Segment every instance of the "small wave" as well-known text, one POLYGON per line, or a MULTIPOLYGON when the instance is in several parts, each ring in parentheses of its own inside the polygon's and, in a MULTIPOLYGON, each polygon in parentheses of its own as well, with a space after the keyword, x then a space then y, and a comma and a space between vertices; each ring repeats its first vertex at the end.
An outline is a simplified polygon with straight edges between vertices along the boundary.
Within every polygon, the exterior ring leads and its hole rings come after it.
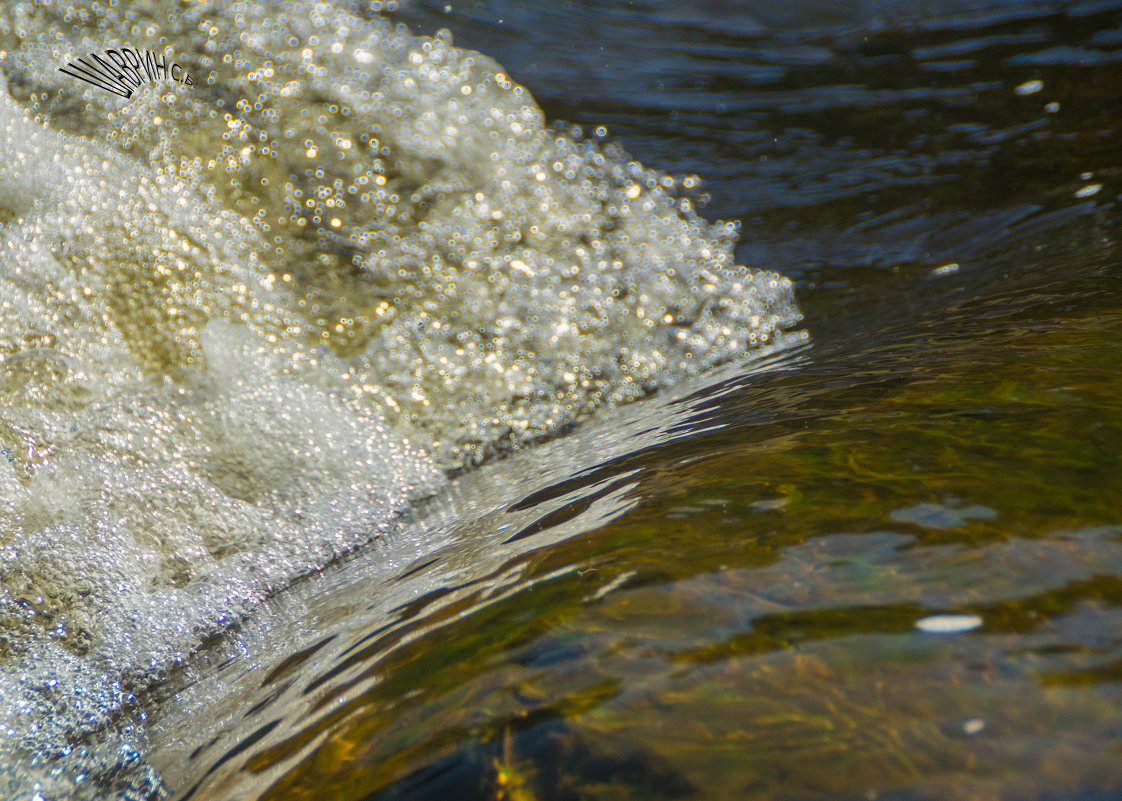
POLYGON ((401 511, 459 471, 563 431, 602 406, 623 403, 776 340, 800 319, 787 278, 735 265, 736 226, 710 224, 697 215, 697 179, 666 176, 577 131, 549 128, 531 97, 486 56, 453 47, 448 36, 422 38, 329 4, 242 3, 170 13, 160 6, 46 3, 15 3, 0 11, 8 86, 0 92, 0 402, 0 445, 14 457, 0 462, 0 724, 7 796, 32 788, 50 798, 155 793, 159 778, 142 767, 143 721, 131 717, 136 695, 164 678, 209 636, 234 624, 276 589, 393 529, 401 511), (70 82, 56 68, 76 54, 163 39, 196 77, 196 86, 145 86, 131 102, 70 82))

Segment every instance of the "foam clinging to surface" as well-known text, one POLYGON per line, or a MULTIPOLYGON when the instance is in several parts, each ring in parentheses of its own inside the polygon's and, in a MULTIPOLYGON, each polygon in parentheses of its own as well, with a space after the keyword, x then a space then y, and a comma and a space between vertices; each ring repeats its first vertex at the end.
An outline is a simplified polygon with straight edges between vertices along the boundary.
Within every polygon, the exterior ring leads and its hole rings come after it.
MULTIPOLYGON (((603 403, 619 402, 743 352, 799 319, 786 278, 734 265, 735 227, 707 223, 694 210, 696 179, 673 178, 628 160, 621 151, 550 129, 530 96, 486 56, 453 47, 448 37, 420 38, 352 13, 345 4, 262 3, 196 4, 176 16, 144 3, 130 7, 132 24, 169 39, 200 81, 197 89, 177 91, 173 105, 150 99, 123 115, 111 94, 89 91, 97 112, 75 128, 98 129, 97 115, 116 114, 106 133, 139 152, 181 165, 198 164, 209 196, 256 219, 279 260, 270 261, 278 285, 292 291, 305 318, 337 352, 352 357, 361 385, 389 418, 420 428, 435 444, 438 461, 455 468, 560 428, 603 403)), ((59 34, 56 57, 114 43, 120 26, 107 8, 59 34)), ((57 28, 65 3, 16 6, 40 25, 57 28)), ((43 81, 62 82, 28 55, 20 64, 43 81)))
MULTIPOLYGON (((90 141, 60 135, 33 122, 5 93, 0 103, 3 174, 0 185, 0 392, 0 442, 11 457, 0 460, 0 728, 0 751, 66 754, 74 737, 102 726, 147 682, 162 675, 208 635, 245 613, 279 586, 383 532, 412 497, 430 491, 440 477, 430 457, 390 429, 377 410, 345 390, 346 366, 322 346, 309 346, 296 314, 286 310, 255 250, 260 237, 242 218, 194 198, 173 180, 90 141)), ((47 778, 14 764, 8 768, 5 797, 47 778)), ((80 791, 69 774, 52 785, 61 798, 80 791)))

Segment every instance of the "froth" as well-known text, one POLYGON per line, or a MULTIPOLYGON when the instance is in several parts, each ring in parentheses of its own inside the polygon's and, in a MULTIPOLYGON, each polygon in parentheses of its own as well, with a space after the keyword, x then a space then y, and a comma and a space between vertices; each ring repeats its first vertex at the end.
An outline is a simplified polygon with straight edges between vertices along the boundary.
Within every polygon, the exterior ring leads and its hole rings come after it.
MULTIPOLYGON (((87 90, 93 111, 80 129, 99 128, 96 118, 114 117, 105 134, 160 162, 198 166, 196 176, 212 199, 254 218, 274 254, 273 275, 297 300, 298 311, 333 350, 352 359, 360 385, 389 419, 424 432, 442 466, 457 469, 563 428, 601 405, 625 401, 757 346, 799 319, 787 279, 734 264, 735 225, 712 225, 697 216, 697 179, 672 177, 633 162, 620 150, 547 125, 530 95, 487 56, 453 47, 448 34, 416 38, 379 18, 363 19, 344 4, 262 3, 194 7, 177 16, 140 3, 131 9, 130 23, 167 38, 202 77, 196 90, 150 90, 126 113, 109 93, 87 90)), ((26 12, 57 33, 53 58, 116 42, 122 25, 109 7, 80 16, 64 4, 44 3, 26 12)), ((42 65, 43 53, 29 50, 13 60, 42 82, 63 80, 42 65)))
MULTIPOLYGON (((13 754, 64 754, 75 737, 106 725, 138 689, 161 677, 206 637, 245 614, 269 592, 386 530, 412 497, 430 491, 440 477, 430 458, 388 427, 377 410, 346 391, 348 368, 324 347, 309 345, 294 313, 284 310, 255 251, 260 239, 245 221, 193 197, 176 182, 93 142, 57 134, 31 120, 5 93, 0 103, 5 225, 0 230, 0 441, 10 457, 0 461, 0 730, 10 735, 0 745, 13 754)), ((49 778, 16 763, 8 773, 14 789, 49 778)), ((55 792, 79 792, 73 772, 55 777, 55 792)))

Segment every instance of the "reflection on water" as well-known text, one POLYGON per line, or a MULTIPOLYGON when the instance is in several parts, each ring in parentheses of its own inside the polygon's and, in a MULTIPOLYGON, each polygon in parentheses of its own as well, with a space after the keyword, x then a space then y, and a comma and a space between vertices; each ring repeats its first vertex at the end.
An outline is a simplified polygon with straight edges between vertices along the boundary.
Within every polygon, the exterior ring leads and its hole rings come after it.
POLYGON ((147 699, 153 762, 176 799, 951 799, 1107 799, 1122 793, 1122 345, 1117 202, 1122 194, 1122 8, 1117 3, 929 2, 921 14, 904 2, 677 3, 649 0, 637 3, 409 3, 397 17, 419 30, 450 26, 458 44, 488 52, 529 88, 550 117, 609 129, 635 157, 666 170, 706 175, 712 216, 744 220, 738 259, 795 277, 812 343, 709 374, 675 392, 605 415, 559 440, 464 475, 417 511, 408 528, 283 592, 147 699), (938 615, 977 615, 982 625, 957 633, 917 624, 938 615))
MULTIPOLYGON (((547 449, 476 475, 433 514, 448 545, 375 584, 379 557, 362 558, 279 602, 297 642, 259 644, 268 634, 247 633, 254 660, 235 660, 208 679, 236 689, 229 709, 194 709, 190 691, 170 705, 155 737, 205 745, 184 770, 193 781, 210 771, 194 798, 503 798, 501 776, 536 798, 1089 798, 1121 787, 1122 527, 1118 525, 1117 447, 1121 433, 1115 376, 1121 318, 1103 266, 1085 265, 1090 275, 1007 302, 984 322, 990 333, 915 359, 933 338, 948 344, 978 316, 955 312, 927 325, 923 344, 901 337, 841 368, 812 349, 780 372, 737 378, 686 400, 687 419, 639 407, 637 421, 606 421, 547 449), (966 634, 926 634, 916 623, 937 614, 977 614, 983 626, 966 634), (670 430, 641 433, 643 422, 657 419, 670 430)), ((157 750, 174 776, 178 753, 157 750)))

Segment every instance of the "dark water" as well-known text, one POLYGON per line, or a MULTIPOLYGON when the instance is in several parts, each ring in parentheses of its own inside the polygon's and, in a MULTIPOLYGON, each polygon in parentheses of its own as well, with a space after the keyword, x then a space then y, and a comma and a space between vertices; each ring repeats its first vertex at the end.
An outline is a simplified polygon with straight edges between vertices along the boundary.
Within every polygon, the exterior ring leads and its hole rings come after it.
POLYGON ((607 132, 643 163, 706 179, 710 217, 742 221, 740 261, 794 277, 811 338, 807 347, 725 370, 689 387, 599 419, 559 441, 468 475, 418 514, 412 530, 292 588, 178 677, 179 692, 152 706, 155 760, 177 799, 367 799, 1102 799, 1122 797, 1122 260, 1118 237, 1122 194, 1122 5, 1108 2, 648 2, 416 3, 393 14, 420 33, 451 27, 457 44, 488 52, 529 89, 550 117, 607 132), (958 633, 931 633, 916 624, 934 615, 978 616, 980 624, 958 633))

